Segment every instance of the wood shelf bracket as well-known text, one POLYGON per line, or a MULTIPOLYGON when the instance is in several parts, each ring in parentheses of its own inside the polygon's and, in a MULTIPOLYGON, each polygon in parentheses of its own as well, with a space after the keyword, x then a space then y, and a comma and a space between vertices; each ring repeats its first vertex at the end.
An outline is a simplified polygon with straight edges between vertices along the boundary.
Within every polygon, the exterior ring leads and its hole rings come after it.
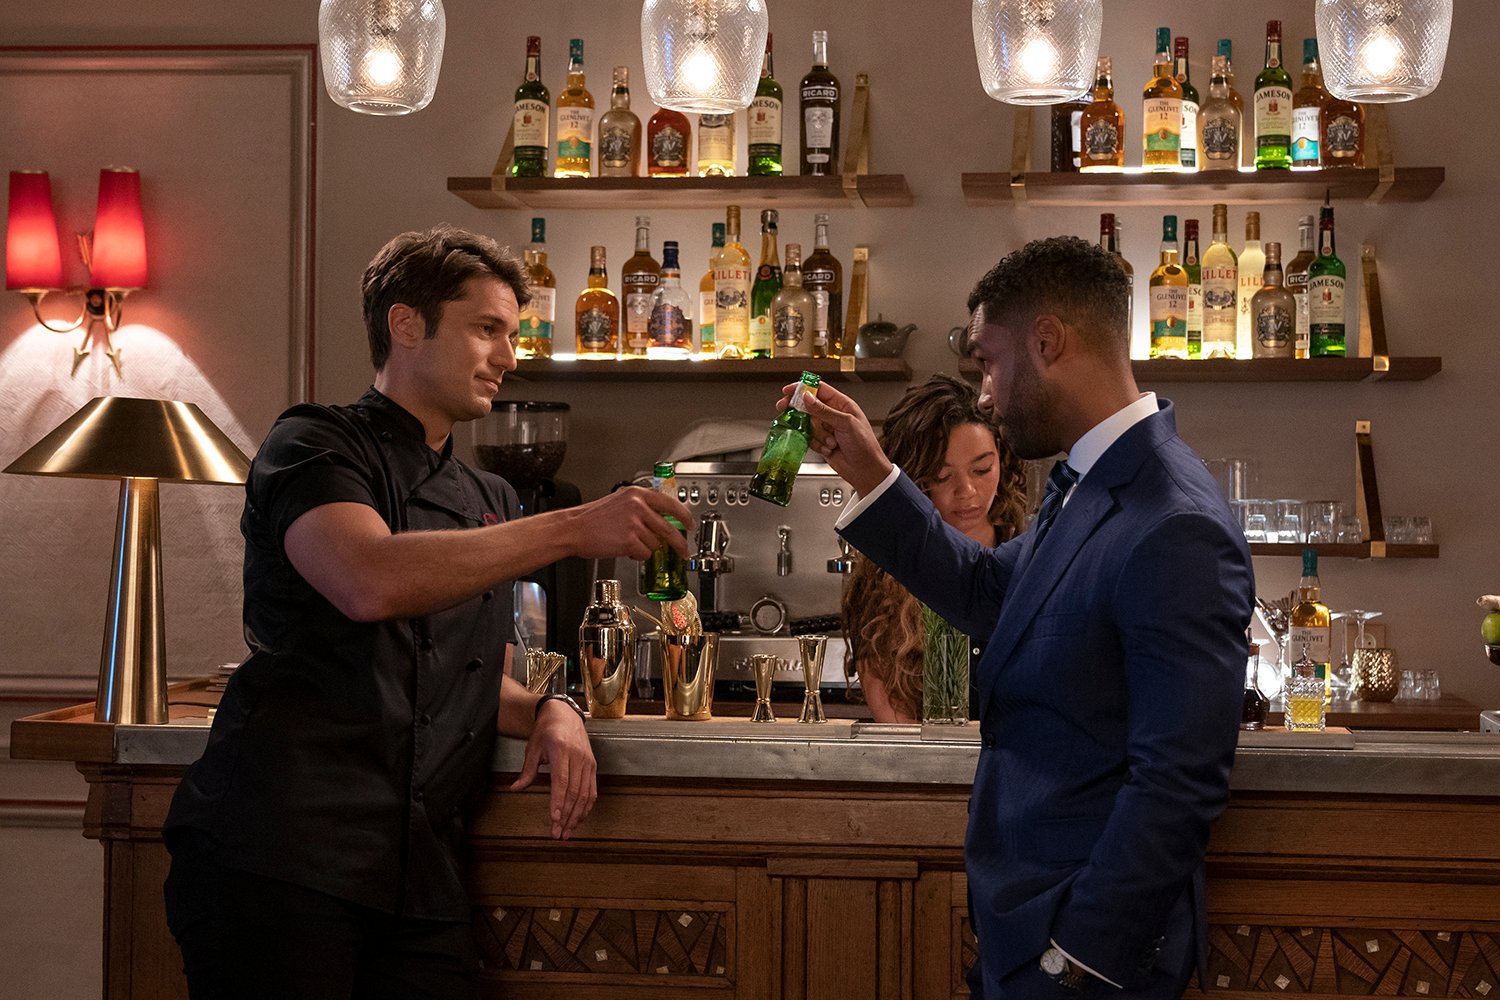
POLYGON ((868 312, 868 274, 869 248, 865 246, 854 246, 852 256, 848 301, 846 305, 846 315, 843 332, 843 342, 840 346, 840 372, 853 373, 856 369, 855 347, 859 328, 867 322, 868 312))
POLYGON ((1375 243, 1367 241, 1361 244, 1360 253, 1361 281, 1359 318, 1360 355, 1372 358, 1372 376, 1377 378, 1390 371, 1390 362, 1379 282, 1375 243))
POLYGON ((1393 147, 1386 108, 1383 104, 1373 103, 1363 105, 1365 115, 1366 159, 1368 165, 1372 159, 1379 172, 1379 181, 1366 199, 1371 203, 1380 203, 1395 184, 1396 177, 1393 147))
POLYGON ((870 93, 868 73, 857 73, 849 139, 846 145, 841 166, 841 178, 845 195, 852 201, 862 201, 859 191, 859 178, 867 174, 869 167, 870 135, 869 107, 870 93))
POLYGON ((1013 200, 1016 204, 1024 204, 1026 200, 1026 174, 1030 171, 1033 112, 1031 108, 1017 108, 1014 113, 1010 173, 1010 187, 1013 200))
POLYGON ((492 192, 509 208, 520 208, 524 205, 506 190, 506 181, 514 154, 514 123, 512 120, 492 171, 490 179, 492 192))
POLYGON ((1371 558, 1385 558, 1387 554, 1383 520, 1381 511, 1373 452, 1371 420, 1356 420, 1355 425, 1355 487, 1356 511, 1362 524, 1362 540, 1368 543, 1371 558))

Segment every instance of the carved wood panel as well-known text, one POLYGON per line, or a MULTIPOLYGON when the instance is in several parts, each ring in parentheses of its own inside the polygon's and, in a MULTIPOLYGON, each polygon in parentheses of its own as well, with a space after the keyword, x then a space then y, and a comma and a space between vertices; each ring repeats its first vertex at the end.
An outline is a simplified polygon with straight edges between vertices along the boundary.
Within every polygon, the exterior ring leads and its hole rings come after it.
POLYGON ((540 907, 503 905, 473 909, 473 924, 485 969, 494 972, 560 973, 665 977, 696 977, 728 986, 736 978, 729 943, 733 935, 733 912, 729 909, 540 907))

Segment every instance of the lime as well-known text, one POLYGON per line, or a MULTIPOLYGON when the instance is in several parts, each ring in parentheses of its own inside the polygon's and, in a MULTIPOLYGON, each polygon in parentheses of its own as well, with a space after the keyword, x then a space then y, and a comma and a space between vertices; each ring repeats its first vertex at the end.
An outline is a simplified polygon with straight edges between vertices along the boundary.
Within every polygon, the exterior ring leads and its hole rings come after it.
POLYGON ((1481 633, 1484 643, 1490 645, 1500 645, 1500 611, 1492 611, 1482 620, 1481 633))

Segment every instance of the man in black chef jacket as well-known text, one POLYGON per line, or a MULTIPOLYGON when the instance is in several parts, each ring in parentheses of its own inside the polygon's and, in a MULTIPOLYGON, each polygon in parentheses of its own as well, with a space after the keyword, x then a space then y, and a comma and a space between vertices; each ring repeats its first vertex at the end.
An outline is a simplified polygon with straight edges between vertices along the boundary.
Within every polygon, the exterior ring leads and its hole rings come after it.
POLYGON ((672 497, 632 486, 582 506, 516 521, 516 494, 501 478, 467 467, 452 454, 454 424, 486 416, 504 374, 514 369, 519 310, 530 298, 518 260, 485 237, 446 227, 397 236, 378 253, 363 275, 363 306, 375 384, 352 406, 295 405, 276 422, 251 466, 241 527, 245 541, 244 618, 251 654, 227 684, 204 756, 189 770, 174 799, 164 833, 174 861, 165 889, 169 924, 180 945, 192 998, 477 997, 477 960, 460 873, 465 814, 486 785, 496 731, 529 741, 516 790, 530 784, 544 762, 551 771, 551 835, 565 839, 588 814, 595 800, 595 766, 578 706, 562 696, 529 695, 506 671, 512 630, 510 581, 565 556, 645 558, 664 540, 686 555, 686 542, 662 514, 691 526, 692 514, 672 497))

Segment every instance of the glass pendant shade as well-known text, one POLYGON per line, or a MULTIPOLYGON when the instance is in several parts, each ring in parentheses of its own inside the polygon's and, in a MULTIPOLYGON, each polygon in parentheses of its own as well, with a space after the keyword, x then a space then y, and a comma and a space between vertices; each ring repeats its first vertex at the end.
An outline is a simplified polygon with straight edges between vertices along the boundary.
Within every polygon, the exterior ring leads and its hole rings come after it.
POLYGON ((1340 99, 1370 103, 1391 103, 1411 100, 1428 94, 1438 85, 1444 65, 1452 20, 1453 0, 1317 0, 1315 13, 1319 49, 1326 88, 1340 99))
POLYGON ((687 113, 727 114, 748 107, 755 94, 768 31, 768 9, 765 0, 644 0, 641 17, 641 42, 647 88, 653 102, 659 106, 687 113))
POLYGON ((42 171, 14 171, 10 173, 6 250, 6 289, 11 290, 36 291, 57 289, 63 286, 59 239, 52 201, 49 175, 42 171))
POLYGON ((973 0, 972 25, 977 60, 985 92, 996 100, 1019 105, 1055 104, 1074 99, 1092 88, 1103 20, 1102 0, 973 0))
POLYGON ((355 112, 377 115, 403 115, 423 109, 432 99, 437 85, 445 40, 445 15, 441 0, 321 0, 319 11, 319 45, 324 82, 332 101, 355 112))
POLYGON ((136 289, 146 287, 147 263, 139 172, 126 168, 105 168, 100 175, 97 208, 90 260, 90 286, 95 288, 136 289))

